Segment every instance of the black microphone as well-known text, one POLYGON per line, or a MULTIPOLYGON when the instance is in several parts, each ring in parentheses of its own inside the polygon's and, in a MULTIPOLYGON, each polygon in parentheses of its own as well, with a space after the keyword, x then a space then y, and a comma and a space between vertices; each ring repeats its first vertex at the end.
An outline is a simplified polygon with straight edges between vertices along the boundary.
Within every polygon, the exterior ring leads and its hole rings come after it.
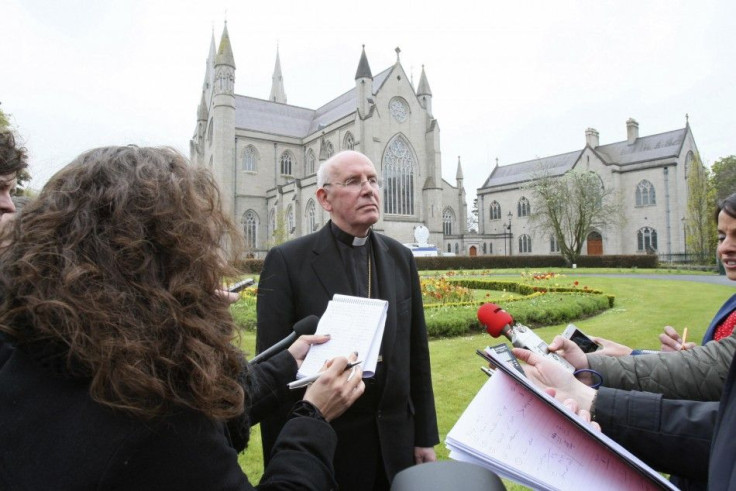
POLYGON ((249 361, 249 363, 253 364, 261 362, 271 357, 280 351, 288 347, 301 335, 310 335, 315 333, 319 321, 319 317, 315 315, 310 315, 296 322, 293 327, 293 332, 288 335, 288 336, 262 352, 249 361))

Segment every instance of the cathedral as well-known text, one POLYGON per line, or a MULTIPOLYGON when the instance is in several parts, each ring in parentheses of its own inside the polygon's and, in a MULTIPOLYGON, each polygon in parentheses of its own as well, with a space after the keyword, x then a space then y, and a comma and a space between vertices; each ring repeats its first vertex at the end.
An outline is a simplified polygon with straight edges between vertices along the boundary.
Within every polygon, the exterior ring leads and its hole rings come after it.
POLYGON ((418 86, 414 87, 401 64, 398 47, 395 64, 373 75, 364 47, 357 61, 352 87, 320 107, 312 109, 288 104, 279 56, 277 51, 271 91, 268 99, 234 94, 236 65, 226 23, 217 50, 212 36, 194 134, 190 142, 190 155, 192 163, 210 168, 221 190, 223 205, 242 226, 249 257, 264 257, 269 248, 284 241, 316 231, 330 219, 316 200, 316 171, 321 163, 337 152, 349 149, 361 152, 373 161, 382 180, 382 217, 373 229, 406 244, 414 243, 416 231, 439 249, 446 250, 449 237, 462 237, 467 228, 467 207, 461 167, 458 160, 455 186, 442 179, 439 124, 432 114, 432 93, 423 67, 418 86))
POLYGON ((607 224, 603 227, 589 232, 581 253, 585 255, 622 254, 655 254, 666 260, 669 256, 686 252, 686 234, 685 223, 688 196, 687 181, 688 171, 698 151, 688 122, 681 128, 659 134, 640 136, 638 121, 629 118, 621 132, 627 138, 608 144, 600 144, 599 132, 592 128, 586 129, 584 144, 581 148, 562 154, 501 166, 496 165, 482 187, 477 190, 478 233, 456 238, 455 245, 448 244, 446 250, 462 249, 469 254, 522 255, 559 254, 559 245, 555 237, 541 233, 532 226, 530 217, 534 211, 533 199, 527 186, 540 169, 546 169, 551 176, 560 176, 573 169, 592 171, 598 175, 602 186, 616 191, 622 201, 626 219, 625 223, 607 224))

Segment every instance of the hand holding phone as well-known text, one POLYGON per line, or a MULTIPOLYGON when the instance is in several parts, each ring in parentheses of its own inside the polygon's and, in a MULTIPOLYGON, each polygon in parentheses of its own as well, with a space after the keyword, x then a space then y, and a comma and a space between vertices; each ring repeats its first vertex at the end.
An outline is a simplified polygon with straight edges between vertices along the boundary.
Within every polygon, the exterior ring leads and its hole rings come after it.
POLYGON ((562 334, 562 336, 576 343, 584 353, 591 353, 601 349, 601 346, 592 340, 573 324, 568 324, 568 325, 562 334))

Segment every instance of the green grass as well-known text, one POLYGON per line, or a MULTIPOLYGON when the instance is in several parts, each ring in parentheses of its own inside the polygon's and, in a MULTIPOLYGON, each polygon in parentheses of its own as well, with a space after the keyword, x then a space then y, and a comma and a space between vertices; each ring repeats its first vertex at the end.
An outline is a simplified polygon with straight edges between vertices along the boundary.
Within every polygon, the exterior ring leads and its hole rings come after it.
MULTIPOLYGON (((665 325, 671 325, 679 330, 688 326, 690 340, 699 341, 712 317, 724 301, 735 292, 732 287, 685 281, 613 278, 604 276, 594 277, 576 277, 567 270, 563 272, 570 281, 578 280, 581 288, 585 286, 616 296, 614 307, 596 316, 573 322, 582 330, 588 334, 612 339, 632 347, 658 349, 660 344, 657 337, 665 325)), ((444 460, 449 457, 443 441, 447 434, 485 380, 480 368, 483 363, 474 350, 501 342, 484 334, 455 338, 430 340, 431 364, 441 443, 436 447, 438 458, 444 460)), ((252 428, 250 448, 240 456, 242 467, 252 482, 258 482, 262 473, 262 459, 258 426, 252 428)), ((548 342, 565 328, 565 324, 541 327, 534 331, 548 342)), ((247 332, 242 334, 242 347, 252 354, 255 342, 255 333, 247 332)), ((509 490, 527 489, 506 481, 509 490)), ((611 274, 629 271, 612 270, 611 274)))

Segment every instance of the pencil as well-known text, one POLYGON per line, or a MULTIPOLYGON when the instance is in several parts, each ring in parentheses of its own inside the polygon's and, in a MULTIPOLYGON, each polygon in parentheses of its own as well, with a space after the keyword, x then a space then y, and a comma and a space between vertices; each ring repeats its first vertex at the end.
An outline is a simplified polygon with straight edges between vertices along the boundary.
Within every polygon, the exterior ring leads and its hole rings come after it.
POLYGON ((686 349, 685 345, 687 338, 688 329, 686 326, 683 331, 681 346, 680 350, 684 350, 686 349))

